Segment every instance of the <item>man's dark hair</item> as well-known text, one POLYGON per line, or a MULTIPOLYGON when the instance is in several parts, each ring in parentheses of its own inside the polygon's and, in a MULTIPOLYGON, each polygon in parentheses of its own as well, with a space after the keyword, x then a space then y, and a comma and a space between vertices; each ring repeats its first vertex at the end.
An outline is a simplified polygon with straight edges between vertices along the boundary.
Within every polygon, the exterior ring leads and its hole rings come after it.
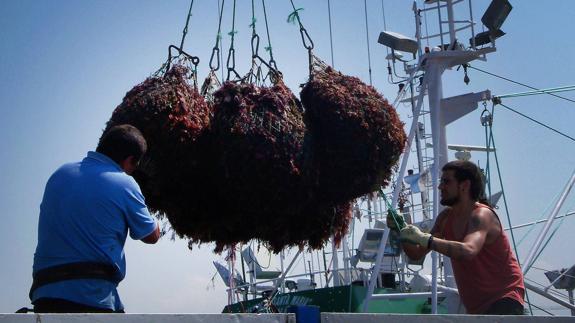
POLYGON ((454 172, 454 176, 457 181, 460 182, 467 180, 471 181, 470 182, 470 191, 471 199, 475 201, 479 201, 483 203, 487 202, 485 196, 483 176, 482 172, 478 166, 471 162, 467 161, 455 160, 447 163, 443 166, 442 171, 446 171, 450 170, 454 172))
POLYGON ((141 132, 133 126, 126 124, 114 126, 105 131, 100 138, 96 151, 107 156, 119 164, 124 160, 130 156, 134 156, 134 159, 137 161, 144 155, 147 149, 147 143, 141 132))

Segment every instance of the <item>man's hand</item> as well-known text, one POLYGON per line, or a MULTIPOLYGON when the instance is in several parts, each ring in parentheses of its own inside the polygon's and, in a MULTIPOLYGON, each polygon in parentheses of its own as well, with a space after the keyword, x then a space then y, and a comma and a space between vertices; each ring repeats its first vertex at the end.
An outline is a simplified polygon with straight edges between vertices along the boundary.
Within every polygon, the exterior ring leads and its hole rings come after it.
POLYGON ((431 234, 422 232, 418 227, 412 225, 408 225, 400 230, 400 241, 419 245, 427 249, 431 234))

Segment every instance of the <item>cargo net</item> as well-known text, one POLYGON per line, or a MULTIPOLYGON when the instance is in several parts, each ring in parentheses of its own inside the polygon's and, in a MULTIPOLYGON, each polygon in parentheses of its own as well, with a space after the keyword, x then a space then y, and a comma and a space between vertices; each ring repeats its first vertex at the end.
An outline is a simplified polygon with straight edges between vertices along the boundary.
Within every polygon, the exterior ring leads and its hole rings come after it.
POLYGON ((401 122, 397 113, 387 100, 372 87, 367 85, 355 77, 343 75, 327 65, 317 58, 313 56, 310 80, 305 84, 301 92, 301 99, 305 110, 304 119, 312 140, 313 160, 319 172, 318 199, 335 202, 344 202, 374 191, 388 184, 393 168, 405 146, 406 136, 401 122))
POLYGON ((161 218, 168 216, 170 223, 175 229, 184 231, 193 223, 192 214, 203 214, 197 197, 204 197, 205 170, 201 168, 208 163, 205 153, 204 134, 210 123, 210 109, 195 87, 188 84, 189 69, 180 65, 175 65, 161 76, 150 77, 129 91, 125 96, 121 104, 116 108, 107 124, 106 129, 119 124, 130 124, 141 130, 148 144, 148 150, 133 175, 141 188, 149 208, 161 218))
POLYGON ((212 145, 214 149, 213 181, 218 184, 218 207, 220 211, 216 229, 218 248, 239 241, 246 242, 254 238, 264 241, 271 247, 279 250, 286 244, 301 244, 304 237, 286 237, 281 226, 283 218, 290 218, 302 212, 308 195, 302 174, 304 156, 305 126, 303 122, 303 113, 298 98, 280 81, 269 87, 243 83, 225 82, 221 88, 214 93, 214 114, 211 131, 212 145))
POLYGON ((268 87, 239 82, 226 82, 220 87, 215 74, 208 77, 203 97, 195 87, 187 84, 189 69, 176 65, 163 75, 149 78, 129 91, 108 122, 107 128, 122 123, 132 124, 141 130, 148 142, 149 149, 134 175, 141 187, 149 208, 157 213, 159 218, 166 218, 177 235, 190 240, 190 245, 214 242, 216 253, 235 243, 256 239, 275 252, 291 246, 321 248, 333 235, 337 243, 347 231, 352 215, 352 199, 385 185, 404 145, 405 137, 403 126, 394 110, 381 95, 355 78, 343 75, 326 66, 316 69, 300 94, 306 110, 278 76, 268 87))

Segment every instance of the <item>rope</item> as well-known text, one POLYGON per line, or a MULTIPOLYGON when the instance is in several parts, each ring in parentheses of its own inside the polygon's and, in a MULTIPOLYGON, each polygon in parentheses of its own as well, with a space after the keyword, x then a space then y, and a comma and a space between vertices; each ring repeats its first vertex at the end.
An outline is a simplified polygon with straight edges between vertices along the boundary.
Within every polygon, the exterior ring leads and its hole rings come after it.
POLYGON ((529 303, 529 306, 532 306, 539 310, 544 312, 549 315, 554 316, 555 316, 554 314, 534 304, 529 303))
MULTIPOLYGON (((516 84, 535 90, 539 91, 540 90, 536 88, 525 84, 520 82, 515 81, 510 79, 490 72, 474 67, 468 64, 468 68, 469 67, 473 69, 484 73, 493 76, 510 82, 516 84)), ((561 96, 551 93, 547 93, 550 95, 570 102, 575 103, 575 100, 574 100, 561 96)))
POLYGON ((335 67, 334 62, 334 57, 333 42, 332 29, 331 10, 331 4, 330 0, 328 0, 328 14, 329 28, 330 42, 331 62, 331 66, 334 67, 335 67))
POLYGON ((368 57, 368 61, 369 75, 370 85, 372 85, 372 73, 371 60, 370 47, 369 42, 370 44, 369 32, 369 28, 367 10, 367 0, 364 0, 364 10, 365 16, 366 36, 367 49, 368 57))
POLYGON ((564 222, 565 218, 564 216, 559 223, 549 237, 541 248, 541 249, 535 257, 532 263, 533 263, 538 259, 541 254, 553 237, 558 230, 562 223, 564 222))
POLYGON ((256 58, 258 58, 260 36, 257 33, 256 28, 256 24, 257 20, 255 16, 255 9, 254 0, 251 0, 252 18, 252 23, 249 25, 252 29, 251 45, 252 61, 252 66, 248 74, 247 78, 250 83, 254 82, 259 83, 261 79, 262 72, 261 71, 261 67, 256 62, 256 58), (254 74, 254 67, 256 71, 254 74))
POLYGON ((235 35, 237 32, 235 29, 236 4, 236 0, 233 0, 232 23, 232 29, 228 34, 231 38, 231 40, 230 47, 228 52, 227 63, 226 65, 228 70, 226 80, 230 81, 230 77, 233 72, 237 78, 241 78, 235 70, 235 52, 234 43, 235 35))
POLYGON ((296 19, 300 28, 300 33, 303 45, 308 51, 309 72, 311 76, 313 69, 313 56, 312 51, 314 47, 314 44, 309 34, 301 22, 298 12, 304 8, 300 8, 296 9, 295 4, 294 6, 293 0, 290 0, 291 6, 292 4, 293 11, 288 17, 288 22, 293 23, 296 19))
POLYGON ((188 27, 190 19, 192 15, 192 9, 194 1, 195 0, 191 0, 191 5, 190 3, 189 11, 187 17, 185 26, 183 30, 183 33, 180 45, 180 49, 183 50, 184 42, 188 31, 188 27))
MULTIPOLYGON (((220 8, 220 0, 218 0, 218 13, 220 18, 220 23, 221 25, 221 20, 223 8, 223 0, 220 8)), ((218 58, 220 62, 223 61, 223 53, 220 51, 218 51, 218 58)), ((224 72, 222 68, 221 70, 221 78, 223 81, 224 77, 224 72)), ((218 30, 218 35, 220 35, 220 33, 218 30)), ((220 36, 220 40, 221 42, 221 38, 220 36)), ((222 45, 223 47, 223 42, 222 45)))
MULTIPOLYGON (((225 4, 225 0, 222 0, 221 7, 219 7, 219 14, 218 31, 216 37, 216 43, 214 47, 213 48, 209 64, 211 70, 213 71, 217 71, 220 67, 220 62, 221 57, 220 55, 220 51, 221 33, 221 26, 224 6, 225 4), (214 55, 215 57, 216 55, 217 63, 216 67, 213 66, 214 55)), ((219 2, 218 0, 218 4, 219 6, 219 2)), ((223 75, 222 73, 222 77, 223 79, 223 75)))
MULTIPOLYGON (((512 227, 509 210, 503 182, 502 180, 500 167, 498 162, 497 149, 494 149, 494 157, 495 159, 498 177, 499 182, 501 186, 502 194, 508 225, 510 229, 510 232, 514 250, 516 255, 516 259, 520 259, 514 234, 512 227)), ((493 144, 494 148, 496 147, 492 129, 492 123, 489 125, 490 139, 493 144)), ((528 303, 530 303, 529 295, 526 289, 525 294, 528 303)), ((529 309, 532 316, 533 313, 531 306, 530 305, 529 309)), ((492 108, 492 114, 493 116, 494 105, 492 108)), ((521 266, 520 262, 519 264, 520 268, 521 266)))
POLYGON ((572 137, 564 133, 549 126, 530 117, 522 113, 507 106, 502 103, 498 102, 501 106, 525 118, 554 132, 575 142, 575 138, 572 137))
POLYGON ((270 66, 277 70, 276 62, 275 61, 273 57, 273 53, 272 49, 271 40, 270 36, 268 23, 267 14, 265 3, 265 0, 262 0, 262 2, 264 17, 265 22, 268 45, 265 49, 265 50, 269 52, 270 59, 269 62, 270 66))
POLYGON ((385 203, 388 210, 388 214, 390 214, 391 215, 394 222, 398 231, 402 229, 406 226, 406 224, 403 217, 398 214, 389 201, 386 197, 385 193, 383 192, 381 188, 380 187, 379 192, 379 193, 382 197, 385 203))
POLYGON ((490 167, 490 157, 491 139, 492 139, 489 135, 489 126, 492 125, 493 116, 487 109, 486 102, 484 102, 484 109, 481 115, 481 121, 483 125, 485 130, 486 150, 486 167, 485 172, 488 191, 490 198, 492 194, 491 186, 490 167))
POLYGON ((546 214, 549 210, 553 203, 554 204, 555 204, 559 196, 559 193, 557 193, 554 198, 553 198, 551 203, 548 203, 547 207, 541 212, 541 216, 538 218, 534 224, 529 226, 529 230, 525 233, 521 239, 519 240, 518 245, 520 245, 535 228, 537 223, 545 218, 544 214, 546 214))
MULTIPOLYGON (((384 30, 387 31, 386 17, 385 13, 384 0, 381 0, 382 16, 383 20, 384 30)), ((389 48, 390 47, 384 46, 386 50, 386 54, 389 55, 389 48)))
POLYGON ((551 88, 533 91, 522 92, 502 95, 496 96, 496 98, 509 98, 527 96, 543 94, 547 94, 563 92, 571 91, 575 90, 575 85, 569 85, 571 86, 567 86, 551 88))

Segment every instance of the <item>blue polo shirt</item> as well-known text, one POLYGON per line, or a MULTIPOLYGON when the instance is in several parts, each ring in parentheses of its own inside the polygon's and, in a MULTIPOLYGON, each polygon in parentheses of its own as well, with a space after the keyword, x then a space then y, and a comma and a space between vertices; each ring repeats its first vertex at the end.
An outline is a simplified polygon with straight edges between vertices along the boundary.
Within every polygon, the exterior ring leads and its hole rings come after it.
MULTIPOLYGON (((147 209, 141 190, 135 180, 124 172, 120 166, 108 157, 96 152, 90 152, 81 162, 66 164, 59 168, 48 180, 40 208, 38 232, 38 243, 34 257, 33 271, 66 263, 81 262, 100 262, 112 264, 123 280, 126 272, 126 262, 124 252, 124 246, 128 231, 132 239, 139 240, 151 234, 156 229, 156 222, 147 209)), ((32 301, 42 297, 59 298, 91 306, 116 310, 124 309, 116 289, 117 284, 108 281, 96 279, 79 279, 58 282, 45 285, 36 289, 32 296, 32 301)))

